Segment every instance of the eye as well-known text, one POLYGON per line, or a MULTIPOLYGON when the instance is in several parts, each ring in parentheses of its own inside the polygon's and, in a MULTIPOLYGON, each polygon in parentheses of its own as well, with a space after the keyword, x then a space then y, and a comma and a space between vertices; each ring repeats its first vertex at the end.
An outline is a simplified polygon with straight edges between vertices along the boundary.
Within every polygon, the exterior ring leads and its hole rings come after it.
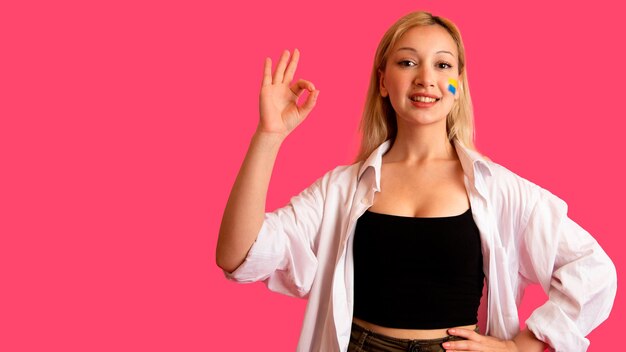
POLYGON ((407 67, 411 67, 416 65, 413 61, 409 60, 403 60, 398 63, 400 66, 407 67))
POLYGON ((439 68, 446 69, 447 69, 454 67, 446 62, 439 62, 437 65, 439 68))

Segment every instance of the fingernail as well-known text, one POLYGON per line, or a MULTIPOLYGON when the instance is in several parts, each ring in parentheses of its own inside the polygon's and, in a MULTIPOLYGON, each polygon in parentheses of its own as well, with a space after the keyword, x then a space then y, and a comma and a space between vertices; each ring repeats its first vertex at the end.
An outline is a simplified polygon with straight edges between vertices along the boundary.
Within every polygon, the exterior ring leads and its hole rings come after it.
POLYGON ((448 347, 450 346, 450 343, 446 342, 442 344, 444 345, 443 346, 447 348, 448 347))
POLYGON ((455 333, 456 332, 455 329, 450 329, 449 330, 451 333, 455 333))

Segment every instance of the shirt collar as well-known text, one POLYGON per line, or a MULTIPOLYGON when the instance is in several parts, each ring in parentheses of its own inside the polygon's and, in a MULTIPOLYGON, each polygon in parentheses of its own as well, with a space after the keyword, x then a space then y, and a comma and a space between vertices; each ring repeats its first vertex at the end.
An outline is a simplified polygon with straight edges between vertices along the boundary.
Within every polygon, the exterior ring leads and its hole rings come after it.
MULTIPOLYGON (((463 171, 470 181, 481 194, 481 185, 478 185, 474 176, 479 165, 484 166, 481 170, 484 170, 484 173, 491 175, 492 173, 491 168, 485 157, 478 152, 465 146, 460 140, 454 138, 454 145, 458 156, 462 166, 463 171)), ((382 161, 382 157, 390 148, 392 144, 392 140, 388 139, 373 151, 360 167, 358 175, 358 182, 364 173, 371 168, 375 173, 375 187, 376 191, 380 191, 380 178, 382 161)))

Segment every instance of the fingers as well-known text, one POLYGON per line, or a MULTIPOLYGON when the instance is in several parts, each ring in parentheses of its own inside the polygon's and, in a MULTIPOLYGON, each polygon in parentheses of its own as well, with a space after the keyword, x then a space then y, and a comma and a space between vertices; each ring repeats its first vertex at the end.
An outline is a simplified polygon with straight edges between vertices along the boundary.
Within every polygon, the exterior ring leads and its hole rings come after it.
POLYGON ((282 54, 277 65, 274 75, 273 82, 275 84, 283 82, 284 72, 285 74, 285 68, 290 54, 288 50, 285 50, 282 54))
POLYGON ((454 329, 449 329, 448 332, 451 335, 459 336, 468 339, 464 341, 448 342, 443 343, 443 346, 446 350, 446 352, 461 351, 469 351, 474 349, 478 347, 476 341, 480 339, 478 334, 472 330, 461 328, 456 328, 454 329))
POLYGON ((262 82, 262 86, 266 86, 271 84, 272 83, 271 70, 271 57, 270 59, 269 57, 265 59, 264 70, 263 78, 262 82))
POLYGON ((467 340, 467 341, 446 342, 442 344, 446 352, 475 351, 482 351, 484 346, 476 342, 467 340))
POLYGON ((290 87, 290 89, 296 96, 296 100, 302 93, 306 88, 310 93, 306 100, 302 106, 298 107, 298 111, 301 117, 304 118, 308 115, 315 105, 319 94, 319 90, 315 90, 315 88, 312 82, 305 80, 301 79, 290 87))
POLYGON ((306 89, 312 92, 315 90, 314 84, 309 81, 301 79, 296 83, 290 87, 291 91, 298 97, 301 95, 302 91, 306 89))
POLYGON ((472 330, 461 328, 448 329, 449 334, 466 338, 468 340, 446 342, 442 344, 446 352, 475 351, 510 351, 509 347, 505 341, 495 338, 482 335, 472 330))
POLYGON ((456 328, 452 329, 448 329, 448 334, 453 335, 460 336, 469 339, 479 341, 481 340, 482 335, 478 334, 476 331, 464 328, 456 328))
MULTIPOLYGON (((290 53, 287 49, 282 54, 279 60, 274 74, 273 81, 274 84, 279 83, 284 83, 289 84, 293 79, 297 66, 299 59, 299 50, 295 48, 292 57, 289 61, 290 53)), ((271 72, 271 65, 270 70, 271 72)))
POLYGON ((311 112, 315 105, 319 94, 319 90, 314 90, 307 98, 305 102, 302 106, 298 108, 300 115, 304 118, 311 112))
POLYGON ((298 49, 294 49, 293 55, 287 67, 283 80, 284 83, 289 84, 293 79, 294 74, 296 70, 299 58, 299 51, 298 49))

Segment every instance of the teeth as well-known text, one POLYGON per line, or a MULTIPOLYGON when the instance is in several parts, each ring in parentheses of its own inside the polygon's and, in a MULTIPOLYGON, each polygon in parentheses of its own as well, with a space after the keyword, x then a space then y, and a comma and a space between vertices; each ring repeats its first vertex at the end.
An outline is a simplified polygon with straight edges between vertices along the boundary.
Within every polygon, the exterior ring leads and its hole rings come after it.
POLYGON ((431 98, 422 96, 415 96, 411 97, 411 100, 419 102, 431 103, 436 101, 436 99, 435 98, 431 98))

